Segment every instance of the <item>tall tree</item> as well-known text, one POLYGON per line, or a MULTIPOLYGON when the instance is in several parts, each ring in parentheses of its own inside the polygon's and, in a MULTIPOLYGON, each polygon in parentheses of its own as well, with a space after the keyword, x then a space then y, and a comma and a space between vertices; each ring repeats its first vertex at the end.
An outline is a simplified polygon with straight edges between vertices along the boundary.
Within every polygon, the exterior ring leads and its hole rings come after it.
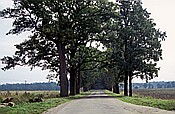
MULTIPOLYGON (((82 5, 77 5, 76 12, 76 24, 78 24, 78 25, 74 27, 74 32, 75 36, 68 46, 70 51, 69 50, 69 55, 68 55, 70 59, 69 59, 70 61, 68 62, 70 67, 69 72, 70 70, 70 83, 71 87, 70 91, 71 95, 75 95, 76 93, 76 83, 78 78, 76 77, 79 77, 75 75, 78 74, 75 72, 79 72, 78 69, 84 63, 81 61, 77 61, 80 60, 79 56, 77 56, 81 50, 80 48, 87 45, 87 43, 90 43, 94 41, 101 41, 102 39, 103 38, 97 36, 104 31, 105 31, 104 24, 111 19, 109 18, 112 17, 114 15, 116 8, 115 4, 111 3, 103 2, 91 1, 89 4, 84 7, 80 6, 82 5), (79 6, 81 7, 78 7, 79 6)), ((89 48, 85 48, 83 49, 87 49, 89 48)), ((94 61, 93 59, 90 60, 94 61)))
POLYGON ((14 18, 14 20, 13 24, 14 28, 10 30, 8 34, 18 34, 22 32, 28 31, 32 31, 33 33, 34 34, 29 37, 29 39, 18 45, 16 45, 17 50, 14 57, 6 57, 2 60, 8 65, 4 68, 7 69, 11 67, 15 67, 17 65, 28 65, 32 67, 32 68, 36 66, 42 67, 43 71, 45 69, 50 69, 51 71, 55 71, 60 74, 61 87, 60 96, 68 96, 68 84, 66 67, 65 48, 66 43, 65 41, 68 35, 65 30, 66 23, 66 20, 63 13, 65 13, 64 11, 65 2, 53 1, 47 1, 43 0, 39 1, 27 0, 15 0, 14 3, 14 8, 9 8, 2 11, 2 16, 6 18, 14 18), (59 20, 55 20, 56 17, 59 20), (64 9, 62 10, 60 12, 60 9, 64 9), (57 10, 57 15, 56 13, 57 10), (8 61, 11 60, 13 61, 8 61))
POLYGON ((119 1, 120 11, 119 22, 120 29, 118 32, 118 37, 121 37, 122 41, 123 53, 123 65, 124 67, 125 77, 124 81, 125 85, 124 95, 128 95, 127 87, 128 87, 128 75, 130 84, 129 87, 130 93, 129 95, 132 96, 132 81, 133 77, 135 74, 135 72, 145 73, 149 72, 149 75, 146 75, 146 79, 150 78, 148 76, 152 77, 153 79, 155 73, 157 74, 158 67, 157 69, 155 63, 161 59, 162 55, 161 42, 166 36, 165 32, 162 32, 155 28, 155 24, 156 25, 150 17, 150 13, 149 13, 144 9, 142 7, 142 3, 139 1, 121 1, 120 3, 119 1))
POLYGON ((77 67, 74 60, 76 60, 75 56, 80 45, 85 45, 89 42, 95 41, 97 34, 103 31, 102 25, 108 20, 115 9, 114 5, 111 3, 107 4, 102 2, 92 1, 70 1, 48 0, 35 1, 31 0, 14 0, 14 8, 10 8, 6 9, 1 12, 1 16, 7 18, 14 18, 15 20, 13 24, 14 28, 10 30, 8 34, 18 34, 22 32, 28 31, 32 31, 33 33, 29 38, 29 39, 18 45, 16 45, 17 50, 14 57, 5 57, 1 60, 8 65, 3 69, 8 69, 17 65, 28 65, 33 68, 36 66, 42 67, 42 70, 49 69, 53 72, 55 72, 60 76, 61 86, 61 96, 68 96, 68 90, 67 69, 69 72, 70 72, 71 92, 72 95, 76 94, 75 92, 76 88, 75 84, 76 80, 75 72, 77 67), (70 69, 69 71, 68 66, 70 69))

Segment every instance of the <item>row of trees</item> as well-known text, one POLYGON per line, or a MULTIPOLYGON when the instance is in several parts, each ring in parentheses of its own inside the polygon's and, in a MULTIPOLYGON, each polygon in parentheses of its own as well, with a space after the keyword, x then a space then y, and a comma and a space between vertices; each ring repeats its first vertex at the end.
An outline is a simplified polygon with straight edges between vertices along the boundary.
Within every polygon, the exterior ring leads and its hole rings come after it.
POLYGON ((150 89, 157 88, 175 88, 175 81, 170 81, 166 82, 160 81, 161 82, 156 82, 142 83, 134 83, 133 86, 135 89, 141 89, 146 88, 150 89))
POLYGON ((59 86, 54 82, 50 82, 52 83, 32 83, 28 84, 30 83, 24 84, 18 84, 20 83, 14 84, 4 84, 0 85, 0 90, 3 91, 18 91, 16 90, 23 91, 36 91, 43 90, 41 91, 48 90, 60 90, 59 86))
POLYGON ((156 25, 150 17, 150 13, 143 9, 140 1, 118 1, 114 3, 105 1, 88 1, 84 0, 78 1, 67 0, 69 1, 51 0, 14 0, 14 7, 5 9, 1 13, 1 17, 14 19, 13 28, 6 34, 19 34, 26 31, 31 31, 31 35, 22 43, 15 45, 17 49, 14 56, 10 57, 3 57, 2 62, 7 65, 2 70, 7 70, 13 68, 18 65, 25 66, 31 66, 31 68, 38 67, 42 67, 42 71, 48 69, 53 73, 47 78, 55 78, 59 77, 60 85, 60 96, 68 96, 68 73, 70 78, 70 95, 74 95, 79 93, 82 85, 86 91, 92 84, 96 82, 95 80, 101 78, 108 86, 110 88, 114 87, 114 91, 118 92, 118 83, 124 81, 124 94, 128 96, 128 79, 129 81, 129 88, 130 92, 129 95, 132 96, 132 79, 135 77, 148 80, 154 78, 157 74, 159 68, 156 67, 156 63, 162 56, 161 42, 166 37, 165 32, 162 32, 155 28, 156 25), (103 45, 103 50, 98 48, 103 45))
MULTIPOLYGON (((23 91, 27 90, 26 91, 49 90, 60 90, 60 88, 57 83, 53 82, 49 83, 45 82, 41 83, 30 83, 24 84, 26 83, 9 84, 4 84, 0 85, 0 90, 3 91, 14 91, 19 90, 23 91)), ((148 89, 165 88, 175 88, 175 81, 171 81, 167 82, 157 82, 141 83, 133 83, 133 88, 136 89, 148 89)), ((95 83, 93 82, 92 84, 92 81, 86 82, 86 86, 82 85, 85 87, 87 87, 86 89, 91 86, 91 88, 96 89, 111 89, 107 87, 111 87, 110 83, 108 83, 109 79, 108 80, 104 78, 102 78, 104 80, 99 79, 100 78, 100 77, 96 75, 96 78, 99 78, 97 79, 93 79, 93 81, 95 81, 95 83)), ((120 89, 123 88, 123 83, 119 83, 120 89)), ((88 76, 90 77, 92 72, 88 72, 88 76)), ((114 90, 112 91, 116 92, 117 90, 117 88, 113 88, 114 90)), ((83 81, 87 80, 88 79, 83 79, 83 81)), ((94 76, 92 76, 93 78, 95 77, 94 76)), ((83 76, 85 76, 84 74, 83 76)))

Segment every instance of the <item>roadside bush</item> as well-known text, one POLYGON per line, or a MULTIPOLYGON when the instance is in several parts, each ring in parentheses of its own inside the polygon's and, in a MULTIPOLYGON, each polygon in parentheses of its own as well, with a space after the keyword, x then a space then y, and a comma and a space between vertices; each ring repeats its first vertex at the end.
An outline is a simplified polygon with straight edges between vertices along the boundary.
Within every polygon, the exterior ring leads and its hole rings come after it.
POLYGON ((23 102, 20 97, 16 96, 13 96, 13 100, 12 101, 16 104, 18 104, 23 103, 23 102))
POLYGON ((57 93, 51 93, 49 97, 52 98, 58 98, 59 96, 59 94, 57 93))
POLYGON ((59 96, 60 96, 58 92, 51 92, 44 95, 45 100, 46 99, 51 98, 59 98, 59 96))
POLYGON ((29 99, 33 98, 35 96, 33 94, 27 93, 26 92, 20 95, 13 95, 13 100, 12 100, 15 104, 26 103, 24 102, 29 102, 29 99))
POLYGON ((30 92, 26 92, 12 91, 13 92, 8 91, 10 92, 5 92, 0 95, 0 102, 2 102, 4 98, 11 97, 13 98, 12 102, 14 102, 16 104, 26 103, 29 102, 29 99, 39 98, 43 99, 58 98, 59 98, 59 92, 57 91, 51 91, 41 92, 43 91, 37 92, 32 92, 34 91, 30 92))
POLYGON ((44 94, 39 94, 35 95, 35 97, 42 98, 44 98, 44 94))
POLYGON ((0 104, 3 100, 3 99, 0 95, 0 104))

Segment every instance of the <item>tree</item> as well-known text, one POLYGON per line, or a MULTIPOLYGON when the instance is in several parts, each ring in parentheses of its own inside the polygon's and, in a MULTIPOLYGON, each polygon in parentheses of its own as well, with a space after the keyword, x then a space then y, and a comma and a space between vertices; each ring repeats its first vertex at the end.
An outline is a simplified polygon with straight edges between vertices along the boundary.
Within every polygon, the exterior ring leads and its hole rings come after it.
POLYGON ((4 57, 2 60, 4 64, 8 64, 2 69, 6 70, 14 67, 18 65, 25 66, 31 66, 31 68, 40 67, 44 70, 49 69, 50 71, 55 73, 55 77, 59 76, 61 89, 60 96, 68 96, 68 81, 67 74, 70 73, 70 94, 74 95, 79 92, 81 76, 84 87, 87 83, 89 87, 92 83, 87 81, 86 83, 87 75, 91 70, 93 75, 96 71, 95 67, 101 67, 101 69, 108 69, 102 73, 103 78, 109 79, 107 84, 111 87, 115 84, 124 81, 124 95, 128 95, 128 79, 129 83, 130 96, 132 96, 132 78, 137 77, 148 80, 157 76, 159 68, 156 67, 158 62, 162 57, 161 41, 166 37, 165 31, 164 33, 155 28, 155 24, 147 11, 143 9, 140 1, 122 1, 117 3, 96 1, 74 1, 44 0, 35 1, 33 0, 14 0, 14 8, 7 8, 1 12, 1 16, 5 18, 14 18, 13 27, 8 34, 19 34, 26 31, 32 31, 31 36, 23 42, 15 46, 17 49, 14 56, 10 57, 4 57), (104 52, 98 50, 99 44, 103 44, 106 49, 104 52), (97 46, 92 48, 91 44, 88 48, 87 43, 97 42, 97 46))
POLYGON ((118 32, 118 36, 122 39, 123 54, 122 59, 123 59, 122 64, 125 75, 124 84, 125 84, 124 95, 128 95, 127 87, 128 87, 128 75, 129 77, 129 87, 130 93, 129 95, 132 96, 132 80, 134 75, 140 76, 137 74, 147 74, 140 78, 144 79, 151 79, 158 75, 157 74, 159 68, 156 68, 156 62, 160 60, 162 58, 162 54, 161 43, 160 43, 166 36, 165 32, 162 32, 155 28, 155 24, 156 25, 150 17, 150 13, 149 13, 144 9, 143 9, 140 1, 122 1, 120 2, 119 3, 119 10, 120 8, 119 16, 119 20, 120 20, 118 24, 120 29, 118 32))
POLYGON ((31 66, 32 68, 36 67, 42 67, 43 70, 48 69, 52 72, 56 72, 56 76, 60 76, 61 96, 68 96, 68 86, 67 71, 70 71, 71 95, 77 94, 75 92, 76 76, 77 67, 74 60, 76 60, 75 56, 80 45, 85 45, 89 42, 95 41, 97 34, 103 31, 102 26, 105 22, 110 19, 111 12, 116 10, 112 3, 107 4, 105 3, 94 1, 69 1, 47 0, 36 1, 30 0, 15 0, 14 3, 15 7, 10 9, 6 9, 1 12, 1 16, 7 18, 14 18, 15 20, 13 24, 14 28, 10 30, 8 34, 18 34, 22 32, 28 31, 32 31, 33 33, 29 38, 29 39, 16 46, 17 50, 14 57, 5 57, 2 59, 4 64, 8 65, 3 69, 9 69, 18 65, 24 66, 25 65, 31 66))
POLYGON ((80 56, 80 61, 79 63, 81 75, 82 79, 81 78, 83 88, 86 90, 88 89, 86 88, 91 88, 94 84, 99 78, 100 73, 99 68, 101 63, 105 62, 106 60, 105 56, 106 56, 104 52, 101 51, 94 47, 88 46, 90 47, 83 47, 88 49, 86 49, 80 48, 82 49, 80 56))
MULTIPOLYGON (((75 26, 76 27, 72 30, 76 30, 73 32, 75 35, 74 40, 72 40, 68 46, 70 51, 69 50, 68 60, 70 75, 70 87, 71 87, 70 91, 71 95, 75 95, 76 93, 76 87, 78 87, 77 90, 78 93, 78 89, 80 86, 76 86, 77 79, 80 80, 80 78, 77 78, 76 74, 80 73, 81 72, 77 70, 80 69, 81 69, 81 65, 87 63, 82 61, 81 62, 80 58, 79 53, 81 53, 85 51, 80 49, 83 47, 86 51, 88 48, 84 48, 87 44, 87 43, 91 43, 94 41, 100 41, 103 39, 100 37, 98 37, 98 35, 105 31, 104 25, 106 24, 114 14, 116 9, 116 6, 112 3, 100 2, 94 1, 89 3, 92 3, 85 6, 87 7, 83 7, 78 8, 78 12, 76 9, 76 15, 79 15, 76 23, 78 23, 77 27, 75 26)), ((90 59, 87 62, 94 61, 94 58, 90 59)), ((86 58, 81 58, 83 60, 90 58, 88 57, 86 58)))
POLYGON ((16 45, 17 50, 14 57, 6 57, 2 59, 7 65, 4 69, 8 69, 17 65, 28 65, 32 67, 33 68, 36 66, 42 67, 43 70, 48 69, 52 71, 61 72, 59 73, 60 77, 61 85, 60 96, 68 96, 68 83, 66 71, 65 52, 65 42, 62 42, 65 40, 65 36, 68 35, 61 29, 64 29, 65 23, 63 20, 63 13, 65 12, 60 12, 62 13, 61 15, 58 9, 59 14, 56 16, 60 15, 58 16, 60 17, 58 21, 54 20, 53 16, 55 12, 53 11, 54 6, 58 6, 54 9, 58 8, 63 7, 65 3, 56 1, 55 2, 42 0, 42 1, 15 0, 14 3, 14 8, 3 10, 2 15, 3 13, 3 17, 8 18, 14 18, 14 20, 13 24, 14 28, 10 30, 8 34, 18 34, 22 32, 28 31, 32 31, 33 33, 34 34, 29 37, 29 39, 18 45, 16 45), (61 31, 58 31, 58 27, 59 29, 61 31))

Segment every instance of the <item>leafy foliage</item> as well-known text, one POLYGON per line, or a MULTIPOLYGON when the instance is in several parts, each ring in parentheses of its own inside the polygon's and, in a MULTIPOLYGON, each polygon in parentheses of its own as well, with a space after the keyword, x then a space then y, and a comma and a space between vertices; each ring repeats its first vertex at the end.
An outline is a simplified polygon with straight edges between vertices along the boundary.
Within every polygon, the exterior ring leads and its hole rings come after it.
POLYGON ((31 35, 22 43, 15 45, 17 50, 14 56, 2 58, 2 62, 7 65, 2 70, 7 70, 13 68, 18 65, 25 66, 30 66, 31 68, 40 67, 44 70, 48 69, 55 74, 49 75, 48 79, 57 78, 60 80, 61 90, 61 95, 66 96, 68 95, 68 83, 67 74, 70 73, 70 94, 75 95, 76 88, 80 89, 80 77, 82 80, 83 86, 89 86, 96 82, 95 79, 100 79, 93 75, 102 76, 105 79, 109 79, 107 83, 111 86, 119 82, 124 81, 125 85, 125 90, 127 90, 127 82, 129 76, 130 87, 131 89, 131 82, 134 77, 139 77, 147 81, 158 76, 158 71, 157 62, 162 59, 161 41, 165 40, 166 34, 155 27, 156 25, 148 12, 142 8, 142 3, 139 1, 118 1, 115 3, 104 1, 74 1, 44 0, 35 1, 33 0, 14 0, 14 8, 10 8, 4 9, 1 13, 1 17, 14 19, 13 28, 6 34, 19 34, 26 31, 31 31, 31 35), (103 51, 99 49, 100 45, 103 45, 103 51), (95 46, 91 46, 93 42, 97 42, 95 46))

